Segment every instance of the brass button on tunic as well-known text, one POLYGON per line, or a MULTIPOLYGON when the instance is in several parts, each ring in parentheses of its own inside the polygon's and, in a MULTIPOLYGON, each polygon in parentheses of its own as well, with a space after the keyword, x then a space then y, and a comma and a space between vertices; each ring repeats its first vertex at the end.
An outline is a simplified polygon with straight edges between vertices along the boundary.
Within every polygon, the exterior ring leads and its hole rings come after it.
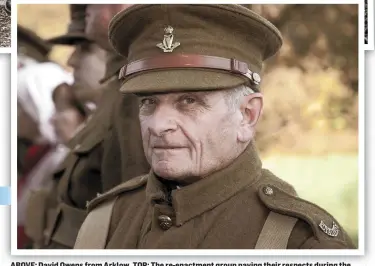
POLYGON ((168 230, 172 225, 172 220, 169 216, 165 215, 160 215, 158 218, 159 223, 160 227, 164 230, 168 230))

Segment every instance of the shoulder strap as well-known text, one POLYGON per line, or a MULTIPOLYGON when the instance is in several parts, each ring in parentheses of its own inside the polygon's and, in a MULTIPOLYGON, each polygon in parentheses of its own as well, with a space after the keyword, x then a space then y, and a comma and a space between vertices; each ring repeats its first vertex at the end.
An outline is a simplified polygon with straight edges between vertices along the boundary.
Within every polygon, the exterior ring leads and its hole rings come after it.
POLYGON ((130 179, 126 182, 119 185, 103 194, 98 194, 98 196, 90 202, 87 202, 87 210, 89 212, 78 233, 74 247, 74 249, 105 249, 107 238, 111 222, 111 219, 114 206, 118 197, 122 193, 143 187, 147 183, 148 175, 144 175, 130 179))
POLYGON ((287 192, 272 184, 265 184, 260 187, 258 192, 259 198, 267 208, 273 212, 300 219, 308 223, 313 231, 314 235, 318 241, 333 241, 345 243, 351 242, 347 234, 335 218, 331 216, 328 212, 316 205, 287 192))
POLYGON ((293 217, 283 215, 271 211, 268 216, 260 234, 256 244, 255 249, 286 249, 290 235, 298 219, 293 217))
POLYGON ((74 247, 74 249, 104 249, 105 247, 109 230, 113 208, 117 199, 117 197, 113 199, 100 205, 88 214, 79 231, 74 247))

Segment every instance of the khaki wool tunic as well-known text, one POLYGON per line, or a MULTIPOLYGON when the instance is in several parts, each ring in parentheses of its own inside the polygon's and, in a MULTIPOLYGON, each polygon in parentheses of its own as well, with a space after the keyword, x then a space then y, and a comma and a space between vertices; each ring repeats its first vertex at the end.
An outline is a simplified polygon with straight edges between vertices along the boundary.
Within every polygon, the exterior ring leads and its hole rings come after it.
MULTIPOLYGON (((49 206, 42 217, 39 213, 33 217, 33 210, 39 206, 30 206, 30 221, 28 231, 35 232, 43 231, 43 240, 41 246, 54 249, 73 248, 78 231, 86 215, 86 204, 95 197, 119 184, 139 175, 145 174, 150 170, 144 155, 141 137, 138 114, 138 103, 136 97, 132 95, 125 95, 119 92, 120 82, 117 77, 118 71, 124 63, 124 59, 112 53, 108 61, 105 80, 107 80, 98 109, 84 127, 69 144, 73 149, 55 176, 56 187, 46 199, 50 202, 53 197, 56 201, 54 209, 49 206), (41 228, 31 228, 36 226, 41 228)), ((35 236, 36 233, 31 233, 34 239, 42 237, 35 236)))
MULTIPOLYGON (((323 221, 329 226, 334 222, 339 223, 325 211, 313 204, 292 196, 294 189, 289 185, 261 167, 261 162, 253 145, 251 143, 246 150, 229 166, 203 179, 185 187, 173 186, 169 193, 168 183, 162 181, 151 173, 139 180, 148 180, 136 186, 133 181, 131 187, 123 184, 92 201, 89 205, 89 211, 94 213, 101 204, 116 199, 112 214, 108 233, 105 248, 110 249, 253 249, 256 243, 267 217, 271 210, 286 215, 298 218, 287 243, 287 249, 340 249, 355 248, 343 228, 339 227, 339 234, 335 237, 329 236, 318 227, 319 222, 323 221), (273 188, 273 195, 268 196, 263 193, 261 188, 265 185, 273 188), (173 223, 169 226, 162 225, 163 217, 169 217, 173 223)), ((90 235, 96 232, 86 232, 80 240, 81 244, 80 248, 85 248, 84 243, 90 242, 90 235)), ((97 219, 95 228, 104 228, 97 219)))

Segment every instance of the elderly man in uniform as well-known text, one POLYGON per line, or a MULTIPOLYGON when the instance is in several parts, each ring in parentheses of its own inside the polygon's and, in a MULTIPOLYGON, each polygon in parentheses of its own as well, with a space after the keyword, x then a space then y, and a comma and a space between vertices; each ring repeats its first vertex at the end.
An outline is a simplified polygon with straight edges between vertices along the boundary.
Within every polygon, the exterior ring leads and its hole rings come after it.
POLYGON ((313 204, 298 198, 291 186, 263 168, 254 143, 255 128, 262 111, 263 100, 260 90, 262 63, 280 49, 282 41, 279 31, 266 19, 239 5, 135 5, 117 15, 110 24, 110 42, 119 54, 128 55, 128 63, 121 69, 120 76, 124 81, 121 90, 127 94, 137 94, 139 101, 139 116, 145 154, 152 169, 149 174, 132 179, 91 201, 88 206, 89 214, 82 226, 78 235, 75 248, 140 249, 202 248, 235 249, 338 249, 353 248, 351 241, 338 222, 325 211, 313 204))
MULTIPOLYGON (((149 167, 143 152, 138 116, 138 105, 136 98, 122 95, 119 91, 120 85, 117 80, 117 74, 124 62, 123 58, 110 51, 109 45, 103 45, 108 38, 108 25, 113 16, 129 5, 98 5, 99 9, 91 18, 92 22, 101 22, 99 27, 97 23, 90 35, 84 33, 86 26, 85 20, 87 5, 79 5, 79 15, 72 16, 72 23, 80 23, 85 25, 80 27, 69 26, 69 29, 77 29, 88 38, 106 50, 106 67, 104 77, 101 81, 101 88, 103 92, 98 103, 97 109, 85 126, 71 142, 73 149, 69 156, 62 166, 61 171, 55 175, 62 175, 59 179, 56 196, 58 203, 57 208, 48 212, 44 233, 44 246, 48 248, 73 248, 78 231, 86 215, 86 203, 96 197, 98 193, 102 193, 131 178, 149 172, 149 167), (119 143, 117 128, 121 126, 121 143, 119 143), (119 112, 123 112, 123 116, 119 120, 119 112), (101 16, 101 11, 105 13, 105 17, 101 16), (125 170, 122 173, 122 166, 125 170)), ((96 5, 89 5, 89 8, 96 10, 96 5)), ((36 196, 35 204, 39 202, 36 196)))

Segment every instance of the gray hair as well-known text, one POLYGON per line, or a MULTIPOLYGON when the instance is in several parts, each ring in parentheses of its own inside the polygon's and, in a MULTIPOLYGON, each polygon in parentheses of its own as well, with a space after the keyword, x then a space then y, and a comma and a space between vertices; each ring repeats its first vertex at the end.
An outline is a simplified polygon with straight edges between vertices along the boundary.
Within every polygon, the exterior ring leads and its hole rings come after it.
POLYGON ((229 110, 233 111, 237 109, 239 106, 241 102, 241 99, 245 96, 247 96, 253 93, 255 91, 246 85, 240 85, 239 87, 232 89, 228 89, 224 91, 224 97, 229 109, 229 110))

